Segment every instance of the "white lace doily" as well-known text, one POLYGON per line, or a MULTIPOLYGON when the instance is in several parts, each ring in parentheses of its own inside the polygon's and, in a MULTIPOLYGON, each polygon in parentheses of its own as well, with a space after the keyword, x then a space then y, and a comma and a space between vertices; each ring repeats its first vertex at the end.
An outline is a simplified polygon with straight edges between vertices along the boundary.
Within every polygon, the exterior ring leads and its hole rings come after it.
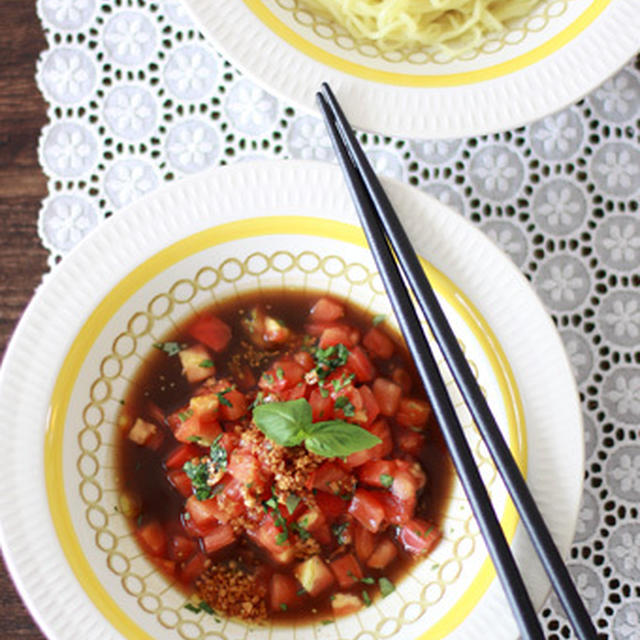
MULTIPOLYGON (((640 216, 640 59, 632 63, 578 104, 524 128, 484 137, 433 142, 360 135, 377 172, 405 181, 435 195, 478 225, 505 250, 528 277, 556 321, 573 365, 583 402, 587 463, 583 503, 569 567, 599 631, 616 640, 640 640, 640 441, 640 216)), ((38 8, 50 47, 41 56, 36 78, 51 108, 40 142, 40 161, 49 181, 49 193, 40 211, 39 232, 53 267, 88 232, 121 207, 162 184, 213 165, 259 158, 290 157, 332 161, 333 153, 323 125, 316 116, 298 113, 242 76, 199 36, 178 0, 39 0, 38 8)), ((552 596, 541 614, 549 638, 573 638, 559 603, 552 596)))

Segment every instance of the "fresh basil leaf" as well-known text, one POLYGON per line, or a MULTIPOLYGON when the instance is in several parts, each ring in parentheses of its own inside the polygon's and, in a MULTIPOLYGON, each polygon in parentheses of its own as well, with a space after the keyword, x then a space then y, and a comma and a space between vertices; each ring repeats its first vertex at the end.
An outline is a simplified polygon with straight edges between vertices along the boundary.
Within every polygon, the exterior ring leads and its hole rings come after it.
POLYGON ((256 407, 253 412, 253 419, 258 428, 271 440, 277 444, 284 446, 294 446, 299 444, 303 441, 312 420, 312 411, 307 399, 301 398, 292 401, 263 404, 256 407))
POLYGON ((358 426, 339 420, 319 422, 310 425, 309 433, 305 440, 306 447, 309 451, 325 457, 345 457, 353 453, 370 448, 382 442, 378 437, 358 426))

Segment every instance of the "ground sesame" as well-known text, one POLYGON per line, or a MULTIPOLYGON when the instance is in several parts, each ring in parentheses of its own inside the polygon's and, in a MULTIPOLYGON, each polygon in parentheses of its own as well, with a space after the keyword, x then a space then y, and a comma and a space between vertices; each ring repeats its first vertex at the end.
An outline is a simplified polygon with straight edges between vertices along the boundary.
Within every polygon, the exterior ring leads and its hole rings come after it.
POLYGON ((212 565, 201 575, 196 584, 199 596, 218 613, 231 617, 235 617, 250 621, 257 622, 263 620, 267 617, 267 607, 266 602, 267 592, 266 585, 254 575, 245 571, 232 560, 228 565, 216 564, 212 565))

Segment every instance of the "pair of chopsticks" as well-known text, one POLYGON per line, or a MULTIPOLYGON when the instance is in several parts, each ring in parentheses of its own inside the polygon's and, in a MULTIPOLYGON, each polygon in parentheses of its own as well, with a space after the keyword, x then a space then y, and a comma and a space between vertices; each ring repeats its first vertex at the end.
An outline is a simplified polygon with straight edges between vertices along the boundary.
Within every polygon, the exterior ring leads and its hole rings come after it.
POLYGON ((419 320, 399 267, 407 281, 474 419, 573 628, 580 640, 597 640, 596 631, 530 492, 514 460, 407 236, 392 206, 356 138, 330 87, 325 83, 316 97, 361 223, 397 319, 426 391, 459 477, 524 640, 544 639, 540 624, 469 447, 419 320))

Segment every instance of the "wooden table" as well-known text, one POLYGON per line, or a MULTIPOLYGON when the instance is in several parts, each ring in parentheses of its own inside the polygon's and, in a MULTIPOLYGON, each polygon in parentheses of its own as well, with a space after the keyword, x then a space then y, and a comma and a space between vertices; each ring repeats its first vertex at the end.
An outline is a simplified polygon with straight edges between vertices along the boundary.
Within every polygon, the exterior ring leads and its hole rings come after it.
MULTIPOLYGON (((0 306, 0 345, 2 354, 20 316, 47 268, 46 261, 47 253, 40 243, 37 233, 37 218, 41 200, 46 194, 46 181, 39 166, 37 156, 37 143, 41 128, 46 121, 46 106, 35 84, 35 66, 38 55, 45 48, 46 43, 35 9, 35 0, 2 0, 0 28, 0 306)), ((26 610, 3 564, 0 569, 0 637, 9 640, 43 640, 43 636, 26 610)))

